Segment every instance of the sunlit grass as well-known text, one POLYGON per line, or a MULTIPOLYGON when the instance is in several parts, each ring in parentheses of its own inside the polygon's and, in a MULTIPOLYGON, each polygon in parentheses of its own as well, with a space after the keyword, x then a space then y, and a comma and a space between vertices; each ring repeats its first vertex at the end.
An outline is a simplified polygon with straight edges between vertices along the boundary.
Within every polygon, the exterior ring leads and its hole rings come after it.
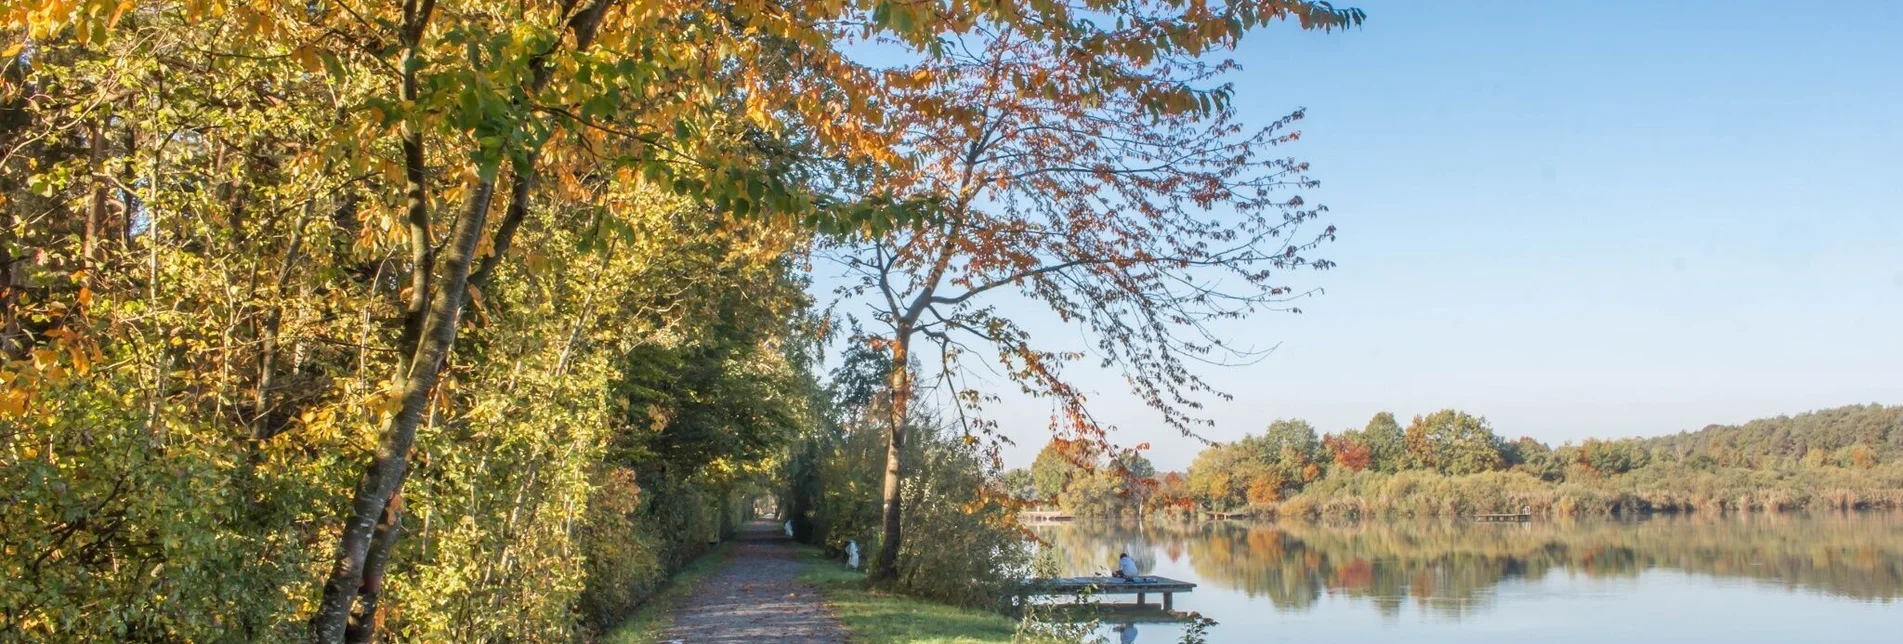
POLYGON ((1004 615, 977 610, 960 608, 869 589, 863 572, 848 570, 835 561, 827 559, 810 547, 802 547, 801 558, 813 564, 801 573, 801 580, 817 585, 857 644, 1006 644, 1013 641, 1017 623, 1004 615))
POLYGON ((685 566, 671 578, 663 589, 645 602, 630 616, 612 629, 599 641, 603 644, 652 644, 660 640, 672 625, 674 609, 689 596, 700 581, 720 569, 727 559, 736 542, 727 540, 685 566))

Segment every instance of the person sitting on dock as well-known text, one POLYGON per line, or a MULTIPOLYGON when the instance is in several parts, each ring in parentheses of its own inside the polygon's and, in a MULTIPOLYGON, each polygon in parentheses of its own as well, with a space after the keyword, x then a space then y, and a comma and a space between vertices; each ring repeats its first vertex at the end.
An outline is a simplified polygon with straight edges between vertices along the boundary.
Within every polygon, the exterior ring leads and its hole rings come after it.
POLYGON ((1117 569, 1112 572, 1112 576, 1130 582, 1140 581, 1139 572, 1133 558, 1126 553, 1120 553, 1117 569))

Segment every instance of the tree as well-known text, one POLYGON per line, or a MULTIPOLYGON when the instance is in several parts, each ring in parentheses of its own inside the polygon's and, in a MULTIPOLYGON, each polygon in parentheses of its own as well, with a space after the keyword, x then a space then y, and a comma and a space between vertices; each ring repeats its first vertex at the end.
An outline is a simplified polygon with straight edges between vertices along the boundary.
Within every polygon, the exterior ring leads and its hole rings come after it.
POLYGON ((1594 471, 1606 475, 1620 474, 1645 466, 1649 461, 1649 454, 1636 439, 1611 440, 1588 439, 1579 446, 1579 462, 1594 471))
POLYGON ((1324 436, 1323 443, 1332 461, 1336 464, 1351 471, 1358 472, 1368 469, 1373 464, 1373 452, 1363 437, 1363 433, 1356 430, 1349 430, 1338 437, 1333 435, 1324 436))
POLYGON ((1237 443, 1230 443, 1211 446, 1199 452, 1190 466, 1186 477, 1188 490, 1194 499, 1210 509, 1222 510, 1240 506, 1247 502, 1247 491, 1257 474, 1267 469, 1254 458, 1252 450, 1237 443))
POLYGON ((1375 469, 1382 472, 1397 472, 1408 468, 1408 453, 1401 427, 1391 412, 1380 412, 1370 419, 1363 431, 1371 451, 1375 469))
POLYGON ((1094 455, 1085 444, 1053 437, 1039 452, 1030 469, 1032 485, 1039 500, 1053 500, 1066 489, 1073 478, 1081 473, 1088 474, 1094 467, 1094 455))
POLYGON ((1139 452, 1134 450, 1118 454, 1112 458, 1112 468, 1119 471, 1124 476, 1139 479, 1153 479, 1156 473, 1155 468, 1151 461, 1139 452))
POLYGON ((1013 468, 1002 473, 999 478, 999 484, 1005 494, 1020 501, 1031 501, 1039 498, 1033 476, 1029 470, 1022 468, 1013 468))
POLYGON ((1847 461, 1849 465, 1859 469, 1870 469, 1876 465, 1875 451, 1864 445, 1854 445, 1848 449, 1847 461))
MULTIPOLYGON (((1189 434, 1196 425, 1194 397, 1213 390, 1190 370, 1193 363, 1253 358, 1257 351, 1223 342, 1207 323, 1289 306, 1310 292, 1274 282, 1284 270, 1332 266, 1306 254, 1335 235, 1333 227, 1302 234, 1325 210, 1280 190, 1315 187, 1304 163, 1266 153, 1299 137, 1289 129, 1301 111, 1259 129, 1238 122, 1229 87, 1213 80, 1236 65, 1203 60, 1204 53, 1233 47, 1245 32, 1274 19, 1294 19, 1304 28, 1328 30, 1360 24, 1362 13, 1317 2, 1267 0, 1220 5, 1090 3, 1091 19, 1029 25, 981 22, 922 62, 891 71, 902 87, 895 100, 909 113, 906 142, 920 158, 908 171, 875 178, 870 183, 939 198, 940 223, 895 231, 870 243, 832 247, 830 256, 858 280, 840 289, 842 298, 864 297, 898 369, 890 389, 911 392, 914 342, 923 337, 936 348, 936 388, 949 394, 964 432, 976 436, 996 429, 976 411, 986 396, 962 382, 964 358, 986 354, 1030 395, 1050 398, 1058 411, 1051 429, 1080 439, 1102 441, 1105 427, 1088 412, 1086 395, 1068 382, 1062 369, 1083 354, 1043 346, 985 297, 1011 291, 1088 330, 1105 364, 1123 369, 1137 398, 1161 413, 1166 424, 1189 434)), ((901 535, 901 437, 893 434, 885 486, 884 541, 872 569, 875 580, 895 576, 901 535)), ((896 396, 893 414, 901 414, 910 400, 896 396)))
POLYGON ((1246 497, 1247 502, 1252 505, 1260 505, 1272 503, 1282 500, 1282 490, 1287 484, 1287 480, 1282 473, 1272 469, 1262 468, 1253 471, 1247 482, 1246 497))
POLYGON ((1150 511, 1165 510, 1189 512, 1195 508, 1194 494, 1190 490, 1188 480, 1182 473, 1173 471, 1163 474, 1157 481, 1157 487, 1151 499, 1150 511))
POLYGON ((1405 432, 1405 441, 1408 452, 1417 462, 1446 474, 1467 474, 1504 469, 1505 462, 1500 453, 1499 442, 1484 419, 1453 410, 1444 410, 1425 416, 1416 416, 1405 432))
POLYGON ((1102 468, 1088 471, 1079 471, 1056 498, 1059 506, 1069 513, 1082 516, 1101 517, 1114 517, 1119 515, 1124 508, 1129 506, 1131 501, 1125 479, 1109 468, 1102 468))
POLYGON ((1250 441, 1258 451, 1259 457, 1266 462, 1274 462, 1285 468, 1300 468, 1318 458, 1320 452, 1315 430, 1306 421, 1299 419, 1278 419, 1268 425, 1263 435, 1250 441))

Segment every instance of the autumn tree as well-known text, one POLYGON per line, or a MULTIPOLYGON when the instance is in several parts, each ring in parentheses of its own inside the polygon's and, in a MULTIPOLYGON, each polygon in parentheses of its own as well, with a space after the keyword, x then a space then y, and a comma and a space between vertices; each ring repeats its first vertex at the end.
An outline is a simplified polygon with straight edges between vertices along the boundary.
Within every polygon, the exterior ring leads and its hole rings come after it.
MULTIPOLYGON (((1335 234, 1332 226, 1307 227, 1326 211, 1287 190, 1315 187, 1304 163, 1274 152, 1298 138, 1299 109, 1272 123, 1244 124, 1231 103, 1232 88, 1220 80, 1236 63, 1204 55, 1231 49, 1246 32, 1276 19, 1296 20, 1305 29, 1333 30, 1360 23, 1362 12, 1317 2, 1261 0, 1226 4, 1084 2, 1063 8, 1069 20, 1035 25, 980 22, 918 62, 889 70, 898 103, 910 114, 904 124, 905 143, 918 162, 905 172, 869 177, 866 184, 937 197, 941 223, 898 229, 869 243, 835 246, 827 253, 851 278, 839 294, 863 303, 883 329, 878 338, 893 358, 894 417, 902 417, 918 376, 911 367, 919 339, 930 342, 931 390, 945 394, 968 436, 994 435, 998 425, 978 412, 987 395, 964 379, 973 359, 988 361, 1027 393, 1053 402, 1053 430, 1077 440, 1104 441, 1105 424, 1090 415, 1087 396, 1067 379, 1065 368, 1085 354, 1044 343, 997 307, 1002 295, 1015 295, 1088 332, 1100 363, 1124 371, 1135 398, 1159 412, 1165 425, 1188 434, 1200 425, 1198 397, 1215 393, 1192 367, 1251 360, 1260 352, 1219 338, 1211 323, 1281 309, 1312 291, 1282 283, 1284 271, 1333 265, 1309 254, 1335 234)), ((882 542, 872 569, 875 580, 894 577, 901 541, 902 435, 889 435, 882 542)))
POLYGON ((1269 468, 1261 468, 1256 470, 1248 480, 1245 499, 1252 505, 1262 505, 1276 502, 1283 499, 1283 488, 1288 484, 1288 479, 1279 471, 1269 468))
POLYGON ((1080 442, 1054 438, 1039 451, 1030 468, 1030 478, 1037 498, 1041 500, 1052 500, 1064 491, 1074 477, 1094 469, 1096 454, 1088 445, 1080 442))
POLYGON ((1258 475, 1267 469, 1255 459, 1251 451, 1233 442, 1211 446, 1199 452, 1188 469, 1186 479, 1189 494, 1210 509, 1223 510, 1240 506, 1248 502, 1248 489, 1258 475))
POLYGON ((1369 469, 1373 463, 1373 452, 1360 431, 1351 429, 1339 436, 1330 434, 1323 437, 1323 444, 1332 462, 1351 471, 1357 472, 1369 469))
POLYGON ((1443 410, 1424 416, 1416 416, 1405 432, 1405 443, 1410 456, 1418 463, 1446 474, 1468 474, 1503 469, 1506 464, 1500 453, 1500 442, 1484 419, 1454 410, 1443 410))
POLYGON ((1188 480, 1182 472, 1167 472, 1157 478, 1157 487, 1151 499, 1151 511, 1193 512, 1195 506, 1194 495, 1189 488, 1188 480))
POLYGON ((1865 445, 1855 445, 1847 448, 1847 455, 1843 460, 1850 466, 1860 469, 1870 469, 1876 465, 1875 451, 1865 445))

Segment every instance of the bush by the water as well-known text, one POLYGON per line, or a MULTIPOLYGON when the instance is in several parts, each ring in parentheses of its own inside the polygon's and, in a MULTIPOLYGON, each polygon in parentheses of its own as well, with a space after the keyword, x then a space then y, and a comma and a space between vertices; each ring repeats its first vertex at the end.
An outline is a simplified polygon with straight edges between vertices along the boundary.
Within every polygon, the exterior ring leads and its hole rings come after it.
MULTIPOLYGON (((962 606, 994 608, 1029 571, 1031 556, 1026 534, 1016 522, 1016 503, 996 490, 996 470, 988 456, 928 419, 908 425, 903 454, 912 472, 903 483, 903 535, 896 589, 907 594, 962 606)), ((840 423, 805 440, 789 463, 788 479, 793 485, 787 496, 801 539, 838 554, 850 539, 859 542, 866 561, 871 562, 879 544, 881 513, 880 494, 885 461, 884 430, 870 423, 840 423)))

